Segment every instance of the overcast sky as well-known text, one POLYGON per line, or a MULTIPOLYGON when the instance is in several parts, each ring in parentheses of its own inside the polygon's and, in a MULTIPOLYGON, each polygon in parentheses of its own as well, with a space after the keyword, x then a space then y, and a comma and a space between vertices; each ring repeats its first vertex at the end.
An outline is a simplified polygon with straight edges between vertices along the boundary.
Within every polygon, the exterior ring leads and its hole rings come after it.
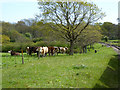
MULTIPOLYGON (((34 18, 36 14, 39 14, 39 12, 37 0, 1 0, 0 3, 0 20, 13 23, 22 20, 20 19, 25 19, 34 18)), ((119 23, 118 22, 117 20, 118 16, 118 3, 120 0, 88 0, 94 2, 98 7, 102 9, 102 11, 106 13, 106 17, 105 17, 100 21, 98 22, 111 22, 115 24, 119 23)))

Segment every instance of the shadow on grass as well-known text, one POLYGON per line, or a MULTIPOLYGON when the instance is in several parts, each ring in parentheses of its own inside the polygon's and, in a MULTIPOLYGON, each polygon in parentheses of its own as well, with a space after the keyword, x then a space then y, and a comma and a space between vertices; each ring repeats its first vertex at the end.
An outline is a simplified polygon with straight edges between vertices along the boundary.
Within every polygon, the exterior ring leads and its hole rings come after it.
POLYGON ((94 87, 93 90, 96 88, 120 88, 120 75, 119 77, 120 73, 120 55, 114 55, 115 57, 110 59, 110 62, 109 62, 107 67, 105 71, 104 71, 102 75, 94 87))

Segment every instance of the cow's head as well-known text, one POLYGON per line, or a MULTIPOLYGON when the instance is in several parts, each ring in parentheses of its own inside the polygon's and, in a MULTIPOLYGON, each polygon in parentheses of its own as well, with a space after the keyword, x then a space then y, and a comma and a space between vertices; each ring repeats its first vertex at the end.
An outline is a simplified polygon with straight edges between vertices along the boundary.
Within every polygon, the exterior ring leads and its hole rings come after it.
POLYGON ((26 48, 29 49, 29 47, 26 48))
POLYGON ((66 50, 69 50, 67 49, 69 48, 65 47, 66 50))
POLYGON ((40 53, 43 53, 44 50, 41 46, 40 49, 40 53))
POLYGON ((11 50, 9 51, 7 52, 10 53, 13 51, 11 50))
POLYGON ((39 47, 35 50, 38 51, 41 53, 43 50, 43 48, 41 47, 39 47))

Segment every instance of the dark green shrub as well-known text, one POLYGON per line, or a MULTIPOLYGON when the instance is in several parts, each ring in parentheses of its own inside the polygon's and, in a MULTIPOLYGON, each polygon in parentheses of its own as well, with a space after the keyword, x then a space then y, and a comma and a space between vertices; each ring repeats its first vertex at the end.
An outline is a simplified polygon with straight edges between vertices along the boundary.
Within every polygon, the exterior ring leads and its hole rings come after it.
POLYGON ((41 41, 43 41, 43 38, 41 37, 39 38, 34 38, 33 41, 35 43, 41 41))
POLYGON ((79 53, 80 51, 78 47, 77 49, 73 49, 74 54, 75 53, 79 53))
POLYGON ((34 43, 10 43, 8 44, 2 44, 2 52, 9 52, 7 51, 12 50, 17 52, 21 52, 21 48, 24 52, 26 51, 26 47, 29 46, 34 46, 34 43))
POLYGON ((63 43, 59 41, 50 41, 52 42, 44 41, 40 41, 35 43, 36 45, 34 46, 53 46, 62 47, 66 47, 67 45, 67 44, 63 42, 63 43))
POLYGON ((105 42, 108 42, 108 37, 106 35, 104 38, 105 42))
POLYGON ((66 45, 66 43, 58 41, 53 41, 47 44, 50 46, 54 46, 61 47, 65 47, 66 45))
POLYGON ((9 50, 13 50, 14 46, 13 48, 13 45, 7 44, 6 45, 2 45, 2 52, 8 52, 9 50))
POLYGON ((7 44, 3 44, 2 47, 2 52, 9 52, 7 51, 11 50, 18 52, 21 52, 21 48, 25 53, 26 51, 26 47, 33 47, 46 46, 55 46, 62 47, 66 47, 67 45, 68 44, 57 41, 47 42, 49 41, 38 41, 40 42, 32 43, 34 42, 21 43, 17 42, 19 43, 13 42, 7 44))
POLYGON ((48 42, 46 41, 38 41, 40 42, 36 42, 35 45, 36 46, 48 46, 48 42))

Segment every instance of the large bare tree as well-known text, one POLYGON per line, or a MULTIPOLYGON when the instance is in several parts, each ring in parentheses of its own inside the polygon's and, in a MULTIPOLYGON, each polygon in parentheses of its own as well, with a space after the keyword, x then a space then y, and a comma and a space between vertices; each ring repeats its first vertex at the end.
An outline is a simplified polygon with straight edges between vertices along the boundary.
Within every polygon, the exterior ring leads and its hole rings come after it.
POLYGON ((59 36, 63 38, 70 43, 70 55, 73 55, 73 52, 74 42, 82 32, 83 31, 84 31, 89 24, 94 22, 100 19, 104 16, 104 12, 103 14, 101 11, 95 4, 82 1, 80 2, 68 2, 70 1, 64 2, 65 1, 57 2, 53 1, 49 2, 43 2, 39 1, 38 4, 39 4, 39 8, 41 12, 41 14, 40 14, 42 18, 45 22, 49 22, 49 23, 51 22, 55 24, 53 25, 52 23, 51 26, 55 31, 59 32, 59 36), (82 27, 78 29, 78 26, 80 26, 82 27))

